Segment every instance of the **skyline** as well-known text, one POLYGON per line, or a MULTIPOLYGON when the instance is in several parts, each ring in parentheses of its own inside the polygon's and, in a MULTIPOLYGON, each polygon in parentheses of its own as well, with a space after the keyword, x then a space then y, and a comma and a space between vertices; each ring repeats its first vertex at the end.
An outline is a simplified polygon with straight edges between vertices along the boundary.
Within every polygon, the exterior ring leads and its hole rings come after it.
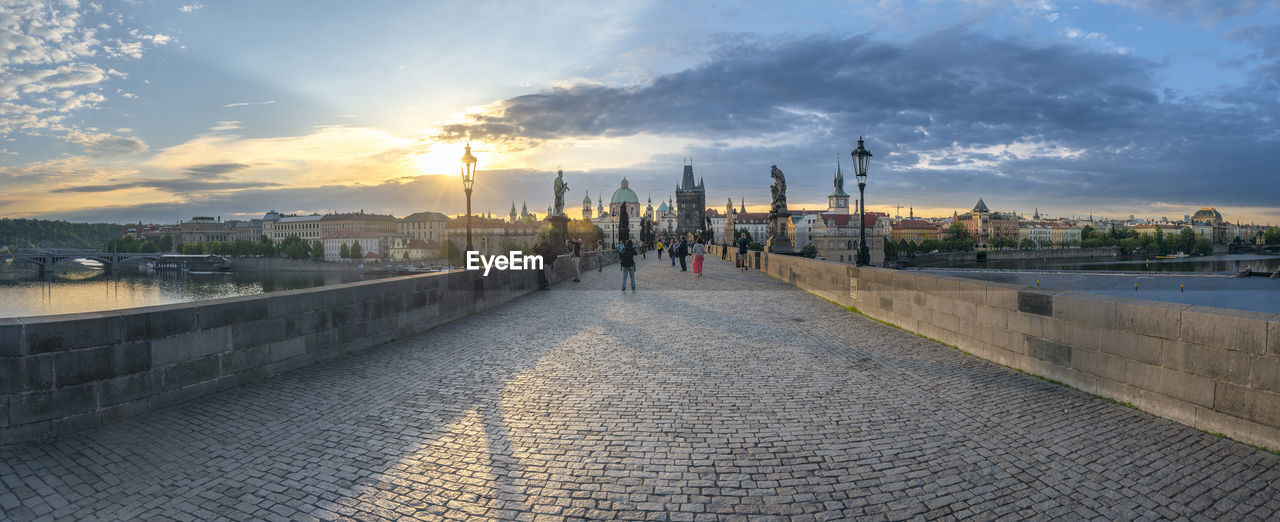
POLYGON ((1220 3, 1194 0, 1109 0, 1073 2, 953 2, 806 3, 787 8, 634 2, 608 6, 568 3, 417 5, 286 4, 137 2, 112 6, 71 0, 61 2, 5 1, 0 25, 0 216, 116 222, 168 222, 204 214, 249 218, 273 209, 288 213, 356 209, 402 216, 423 209, 459 215, 464 203, 456 168, 468 137, 480 158, 474 208, 504 214, 513 199, 543 213, 557 164, 572 184, 565 210, 579 208, 584 189, 607 198, 625 175, 641 195, 664 200, 679 178, 681 157, 693 156, 695 172, 706 180, 708 207, 745 196, 749 209, 767 207, 770 164, 787 173, 793 207, 823 208, 838 157, 850 178, 848 152, 861 134, 874 155, 867 190, 868 210, 891 212, 898 203, 938 217, 969 208, 979 197, 1003 211, 1177 218, 1210 205, 1235 222, 1280 223, 1274 162, 1266 153, 1280 148, 1280 10, 1271 2, 1220 3))

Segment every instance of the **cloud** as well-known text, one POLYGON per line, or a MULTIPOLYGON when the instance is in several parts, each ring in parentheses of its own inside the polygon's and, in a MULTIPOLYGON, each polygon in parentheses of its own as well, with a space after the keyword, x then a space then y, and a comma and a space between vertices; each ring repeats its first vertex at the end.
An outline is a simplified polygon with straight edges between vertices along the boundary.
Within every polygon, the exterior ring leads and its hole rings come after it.
POLYGON ((180 179, 172 180, 162 179, 102 185, 82 185, 58 188, 51 191, 57 193, 93 193, 108 192, 138 188, 152 189, 179 194, 198 192, 206 193, 217 191, 229 191, 250 188, 258 188, 278 186, 278 183, 266 182, 245 182, 203 181, 188 179, 180 179))
POLYGON ((183 171, 190 176, 222 177, 228 174, 249 168, 249 165, 241 163, 221 163, 217 164, 207 164, 188 167, 183 171))
POLYGON ((209 130, 218 132, 225 131, 235 130, 240 128, 239 121, 233 120, 227 121, 219 121, 218 124, 210 128, 209 130))
POLYGON ((66 135, 64 139, 69 142, 83 146, 85 154, 96 157, 135 154, 148 150, 147 145, 137 138, 117 136, 109 133, 93 133, 72 129, 66 135))
MULTIPOLYGON (((856 136, 865 135, 877 154, 877 196, 907 201, 921 197, 946 198, 952 192, 997 194, 1021 200, 1043 197, 1089 204, 1138 198, 1200 204, 1264 205, 1270 194, 1280 193, 1276 179, 1260 175, 1272 169, 1267 151, 1280 149, 1280 135, 1273 122, 1280 118, 1276 104, 1243 97, 1207 101, 1166 97, 1159 82, 1164 66, 1140 57, 1075 43, 1045 44, 975 33, 961 28, 936 32, 902 43, 889 43, 866 36, 843 37, 819 36, 775 42, 750 42, 720 49, 705 63, 634 86, 568 85, 502 100, 441 129, 440 140, 476 139, 520 149, 601 137, 680 137, 690 145, 678 153, 705 158, 725 157, 724 164, 702 164, 713 169, 778 162, 785 158, 801 177, 792 187, 811 187, 813 202, 829 189, 830 152, 846 154, 856 136), (728 147, 711 146, 714 141, 728 142, 728 147)), ((730 172, 707 179, 708 187, 738 184, 730 172)), ((1243 39, 1264 37, 1262 30, 1238 35, 1243 39)))
POLYGON ((201 3, 193 3, 191 4, 184 5, 179 8, 179 10, 184 13, 192 13, 204 7, 201 3))
POLYGON ((268 100, 260 102, 237 102, 224 105, 223 108, 230 108, 246 106, 259 105, 267 105, 276 103, 276 100, 268 100))

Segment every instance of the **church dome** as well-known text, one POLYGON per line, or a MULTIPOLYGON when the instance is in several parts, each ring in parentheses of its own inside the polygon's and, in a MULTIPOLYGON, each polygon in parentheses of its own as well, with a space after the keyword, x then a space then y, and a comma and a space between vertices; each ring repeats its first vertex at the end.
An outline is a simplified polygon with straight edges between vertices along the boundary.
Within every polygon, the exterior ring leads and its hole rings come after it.
POLYGON ((589 196, 589 193, 588 195, 584 196, 583 203, 591 203, 592 201, 589 196))
POLYGON ((636 193, 628 187, 628 180, 624 177, 621 182, 621 187, 613 193, 611 200, 611 204, 622 203, 634 203, 638 205, 639 201, 636 193))
POLYGON ((660 203, 660 205, 657 210, 660 213, 665 213, 669 211, 670 209, 665 201, 660 203))
POLYGON ((1222 221, 1222 216, 1216 208, 1208 207, 1204 207, 1197 211, 1191 218, 1193 222, 1215 222, 1222 221))

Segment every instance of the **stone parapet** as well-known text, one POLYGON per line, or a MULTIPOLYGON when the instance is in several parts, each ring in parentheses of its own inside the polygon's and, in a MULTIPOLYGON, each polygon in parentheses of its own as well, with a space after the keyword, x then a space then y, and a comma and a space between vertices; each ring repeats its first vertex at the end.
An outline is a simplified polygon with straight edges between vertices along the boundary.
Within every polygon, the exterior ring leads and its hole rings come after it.
POLYGON ((1147 412, 1249 443, 1280 450, 1280 315, 1040 289, 918 272, 851 266, 831 262, 761 253, 752 267, 866 315, 937 340, 983 358, 1138 407, 1147 412), (843 272, 848 281, 835 281, 843 272))
MULTIPOLYGON (((501 304, 537 289, 537 275, 530 271, 494 271, 483 277, 479 271, 457 271, 446 273, 416 275, 190 303, 79 314, 0 319, 0 445, 33 441, 104 424, 260 380, 323 360, 429 330, 437 326, 501 304)), ((549 270, 553 284, 573 279, 576 259, 561 255, 549 270)), ((617 263, 617 252, 605 251, 603 263, 617 263)))

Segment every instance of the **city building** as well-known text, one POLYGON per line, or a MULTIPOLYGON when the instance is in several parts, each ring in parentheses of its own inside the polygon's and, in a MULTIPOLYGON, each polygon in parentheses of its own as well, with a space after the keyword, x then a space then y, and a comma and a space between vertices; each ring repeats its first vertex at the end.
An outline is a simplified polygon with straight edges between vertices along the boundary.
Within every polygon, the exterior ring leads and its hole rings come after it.
POLYGON ((706 213, 705 187, 701 179, 695 184, 693 168, 691 160, 686 160, 680 184, 676 188, 676 221, 675 233, 679 235, 686 235, 699 233, 706 228, 706 213))
POLYGON ((829 201, 828 214, 850 214, 849 202, 850 196, 844 191, 844 179, 840 165, 838 160, 833 182, 834 187, 833 191, 828 197, 829 201))
POLYGON ((360 262, 361 259, 380 259, 384 257, 380 252, 389 251, 389 246, 384 244, 384 236, 364 231, 346 230, 331 232, 320 239, 324 249, 324 260, 331 261, 360 262), (340 257, 341 248, 345 245, 349 252, 349 258, 340 257), (359 249, 358 253, 350 253, 352 249, 359 249))
MULTIPOLYGON (((642 223, 646 218, 646 212, 642 211, 637 194, 629 186, 629 182, 624 176, 620 183, 620 187, 613 193, 607 210, 602 208, 603 212, 591 220, 594 225, 600 228, 603 234, 602 240, 608 245, 618 244, 620 237, 619 220, 621 211, 625 207, 628 218, 629 237, 634 241, 638 241, 642 223)), ((654 212, 650 203, 648 212, 651 216, 654 212)), ((584 208, 590 203, 584 200, 584 208)), ((658 233, 656 227, 654 232, 658 233)))
MULTIPOLYGON (((536 244, 539 231, 546 223, 530 221, 509 222, 501 219, 472 216, 471 220, 473 249, 484 255, 491 255, 508 252, 514 250, 528 251, 536 244)), ((466 248, 467 219, 462 215, 446 224, 444 237, 460 252, 466 248)))
POLYGON ((896 243, 905 240, 906 242, 919 244, 928 239, 938 239, 939 227, 927 221, 920 219, 902 219, 891 225, 890 239, 896 243))
POLYGON ((248 220, 229 220, 225 222, 230 230, 232 241, 246 240, 254 242, 258 242, 263 234, 263 223, 261 219, 252 219, 248 220))
POLYGON ((452 220, 447 215, 437 212, 418 212, 400 219, 398 223, 397 232, 412 240, 419 240, 437 243, 444 241, 445 226, 452 220))
POLYGON ((262 219, 263 230, 262 234, 267 236, 272 242, 278 244, 291 234, 307 241, 312 241, 321 239, 326 235, 321 233, 321 223, 322 215, 316 214, 301 216, 293 214, 283 215, 271 209, 262 219))
POLYGON ((1228 242, 1230 227, 1228 223, 1224 221, 1222 215, 1216 208, 1210 207, 1203 207, 1194 214, 1190 216, 1189 223, 1193 228, 1198 238, 1204 238, 1208 239, 1215 244, 1223 244, 1228 242))
POLYGON ((184 244, 215 241, 224 242, 233 242, 232 234, 226 223, 221 222, 220 218, 216 219, 209 216, 196 216, 190 220, 181 223, 178 234, 174 238, 176 244, 184 244))
POLYGON ((1018 241, 1020 246, 1024 240, 1030 240, 1035 247, 1047 247, 1052 241, 1052 235, 1050 229, 1042 223, 1031 221, 1020 223, 1019 230, 1018 241))
POLYGON ((436 241, 411 238, 404 236, 397 236, 392 239, 392 244, 389 250, 391 262, 416 261, 424 261, 437 259, 439 255, 438 243, 436 241))
MULTIPOLYGON (((811 243, 817 248, 819 256, 827 260, 851 264, 856 262, 860 244, 862 231, 856 214, 842 214, 826 213, 820 215, 814 223, 810 232, 811 243)), ((870 256, 870 265, 882 265, 884 260, 884 241, 889 235, 889 220, 885 214, 876 212, 867 212, 865 218, 867 244, 870 256)))
POLYGON ((984 201, 980 198, 974 208, 965 214, 953 214, 953 222, 962 224, 970 232, 976 248, 983 249, 989 248, 990 243, 998 238, 1006 238, 1012 241, 1017 241, 1019 234, 1019 222, 1013 214, 990 211, 984 201))

